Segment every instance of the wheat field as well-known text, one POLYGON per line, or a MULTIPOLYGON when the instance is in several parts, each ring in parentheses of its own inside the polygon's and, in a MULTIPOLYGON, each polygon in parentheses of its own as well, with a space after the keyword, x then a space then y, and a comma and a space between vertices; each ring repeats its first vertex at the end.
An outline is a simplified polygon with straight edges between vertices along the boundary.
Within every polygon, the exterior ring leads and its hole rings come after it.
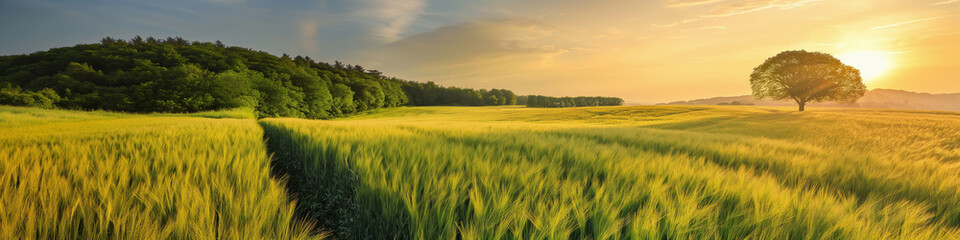
POLYGON ((815 108, 799 114, 790 108, 738 106, 635 106, 547 109, 516 107, 406 107, 380 110, 337 120, 253 119, 249 108, 194 114, 129 114, 0 107, 0 239, 315 239, 331 237, 341 239, 960 239, 960 112, 815 108))
POLYGON ((786 108, 665 106, 546 109, 511 107, 430 107, 389 109, 341 120, 262 119, 270 148, 284 153, 274 166, 291 176, 291 190, 311 206, 298 209, 299 213, 319 219, 321 225, 345 238, 486 239, 957 239, 960 235, 960 114, 951 112, 844 109, 815 109, 801 114, 786 108))
MULTIPOLYGON (((309 239, 323 236, 311 234, 309 223, 295 220, 294 209, 281 182, 270 176, 270 158, 263 141, 262 132, 253 119, 213 119, 166 114, 160 115, 139 115, 102 112, 82 112, 9 107, 0 107, 0 173, 0 239, 309 239)), ((206 114, 216 117, 244 115, 245 109, 206 114)))

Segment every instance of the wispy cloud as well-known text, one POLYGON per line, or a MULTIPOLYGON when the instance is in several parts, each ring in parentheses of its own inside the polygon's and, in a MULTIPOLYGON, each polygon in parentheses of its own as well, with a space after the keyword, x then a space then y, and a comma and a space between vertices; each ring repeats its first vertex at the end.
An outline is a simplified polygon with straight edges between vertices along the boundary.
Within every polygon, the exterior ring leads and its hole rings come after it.
POLYGON ((389 44, 377 50, 386 65, 401 72, 424 72, 448 74, 454 72, 472 71, 480 66, 496 68, 503 67, 513 68, 526 64, 548 64, 558 57, 571 51, 572 47, 566 42, 562 41, 563 37, 559 29, 530 19, 488 19, 440 27, 433 31, 413 35, 389 44))
POLYGON ((699 21, 702 18, 690 18, 692 19, 687 19, 680 21, 675 22, 666 24, 651 24, 651 26, 661 28, 669 28, 693 22, 699 21))
MULTIPOLYGON (((824 0, 740 0, 713 7, 708 14, 667 24, 651 24, 652 27, 667 28, 674 27, 708 18, 714 18, 731 16, 743 14, 774 8, 785 10, 796 8, 811 3, 818 2, 824 0)), ((705 2, 711 0, 679 0, 677 1, 692 2, 705 2)))
POLYGON ((368 23, 373 25, 372 32, 373 36, 385 42, 392 42, 400 39, 400 35, 424 12, 424 8, 427 3, 423 0, 373 0, 369 1, 365 1, 363 6, 353 14, 360 19, 371 19, 368 23))
POLYGON ((318 49, 318 43, 315 35, 316 35, 320 24, 319 20, 314 16, 311 17, 300 19, 299 34, 299 43, 301 47, 309 53, 313 54, 317 53, 318 49))
POLYGON ((947 0, 943 1, 930 4, 932 5, 941 5, 955 3, 960 2, 960 0, 947 0))
POLYGON ((715 3, 720 2, 725 0, 666 0, 664 4, 668 7, 685 7, 703 5, 715 3))
POLYGON ((688 32, 707 31, 722 31, 728 29, 728 27, 727 26, 717 25, 712 25, 710 26, 705 26, 697 28, 694 28, 684 29, 681 31, 688 32))
POLYGON ((725 26, 707 26, 699 28, 699 30, 724 30, 728 28, 725 26))
POLYGON ((721 17, 737 15, 773 8, 777 8, 785 10, 799 7, 809 3, 818 2, 823 0, 743 0, 721 5, 716 7, 711 10, 711 13, 702 17, 721 17))
POLYGON ((877 30, 898 27, 904 25, 920 22, 930 21, 935 20, 952 17, 959 16, 960 16, 960 14, 953 14, 951 15, 941 16, 925 18, 910 20, 886 25, 878 26, 872 28, 869 30, 877 30))

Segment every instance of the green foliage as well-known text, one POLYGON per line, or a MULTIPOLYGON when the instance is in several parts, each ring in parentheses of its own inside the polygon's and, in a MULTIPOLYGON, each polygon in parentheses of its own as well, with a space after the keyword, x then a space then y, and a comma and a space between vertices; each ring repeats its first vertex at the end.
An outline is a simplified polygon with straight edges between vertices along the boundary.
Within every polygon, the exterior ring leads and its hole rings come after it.
POLYGON ((807 102, 838 101, 843 102, 854 102, 865 94, 866 87, 862 82, 859 70, 845 64, 827 53, 801 51, 786 51, 768 59, 762 64, 754 69, 750 80, 754 96, 758 99, 769 98, 776 100, 792 99, 798 103, 799 111, 804 111, 804 107, 807 102))
POLYGON ((248 107, 254 107, 258 106, 260 94, 254 87, 254 82, 262 78, 255 72, 247 70, 237 71, 229 70, 215 75, 211 80, 211 92, 216 105, 225 108, 248 107))
POLYGON ((424 84, 413 82, 403 82, 403 88, 410 100, 412 105, 421 106, 433 106, 437 105, 458 106, 479 106, 512 105, 516 105, 516 95, 511 91, 503 89, 493 89, 489 91, 484 89, 476 90, 467 88, 447 87, 440 86, 431 81, 424 84))
POLYGON ((259 117, 298 117, 322 119, 344 116, 369 110, 409 105, 425 106, 440 105, 475 106, 516 105, 519 98, 511 91, 503 89, 480 90, 440 86, 432 82, 420 83, 385 76, 379 71, 365 69, 359 65, 332 64, 314 61, 308 57, 275 56, 265 52, 238 47, 227 47, 221 43, 192 42, 179 38, 156 39, 151 37, 144 39, 139 36, 128 41, 106 38, 97 44, 85 44, 42 51, 26 55, 0 56, 0 82, 22 87, 28 91, 41 91, 49 87, 63 98, 54 102, 55 106, 66 109, 103 110, 145 113, 156 112, 182 113, 246 107, 253 107, 259 117))
POLYGON ((56 92, 51 89, 47 88, 34 92, 30 91, 25 91, 18 87, 11 87, 9 85, 0 89, 0 104, 4 105, 21 106, 47 108, 53 108, 55 103, 61 100, 60 96, 56 92))
POLYGON ((911 112, 851 109, 814 110, 800 116, 784 108, 660 106, 559 109, 501 107, 477 108, 445 107, 396 108, 332 121, 289 119, 267 119, 260 121, 273 149, 284 154, 276 163, 279 170, 290 175, 290 190, 301 196, 300 214, 315 217, 323 227, 343 238, 458 239, 957 239, 960 235, 960 168, 960 150, 954 147, 960 124, 955 112, 911 112), (804 128, 783 128, 803 123, 804 128))
POLYGON ((524 102, 527 107, 543 107, 547 108, 570 107, 580 107, 603 106, 621 106, 624 102, 622 99, 613 97, 551 97, 535 95, 530 95, 523 98, 524 102))
MULTIPOLYGON (((128 41, 106 38, 98 44, 85 44, 22 55, 0 57, 0 82, 22 87, 28 91, 40 91, 46 88, 54 90, 63 99, 53 102, 56 106, 69 109, 98 109, 131 112, 194 112, 252 106, 260 117, 278 117, 331 118, 379 108, 403 106, 411 103, 407 89, 429 89, 430 95, 449 100, 412 103, 419 105, 454 104, 454 96, 445 96, 450 89, 383 76, 379 71, 364 69, 360 66, 317 62, 307 57, 276 56, 263 52, 237 47, 228 47, 220 43, 192 42, 179 38, 158 39, 137 37, 128 41)), ((473 98, 465 105, 483 105, 473 98)), ((452 92, 467 91, 473 97, 475 90, 457 89, 452 92)), ((502 100, 491 105, 508 104, 502 100)))

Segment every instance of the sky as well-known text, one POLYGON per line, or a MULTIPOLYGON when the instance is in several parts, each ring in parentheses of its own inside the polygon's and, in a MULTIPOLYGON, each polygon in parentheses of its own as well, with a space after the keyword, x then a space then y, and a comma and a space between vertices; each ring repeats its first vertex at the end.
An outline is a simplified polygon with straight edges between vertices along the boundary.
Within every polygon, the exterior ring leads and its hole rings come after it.
POLYGON ((886 88, 935 93, 960 92, 960 0, 539 0, 364 0, 336 1, 170 0, 166 1, 48 0, 0 0, 0 55, 23 54, 82 43, 96 43, 105 36, 128 39, 138 35, 160 37, 177 36, 196 41, 216 41, 277 54, 301 55, 328 62, 339 61, 381 71, 388 75, 414 81, 433 81, 441 85, 476 88, 507 88, 519 94, 562 96, 616 96, 633 103, 654 103, 701 98, 750 94, 749 77, 752 69, 783 50, 804 50, 831 53, 850 65, 861 68, 867 88, 886 88))

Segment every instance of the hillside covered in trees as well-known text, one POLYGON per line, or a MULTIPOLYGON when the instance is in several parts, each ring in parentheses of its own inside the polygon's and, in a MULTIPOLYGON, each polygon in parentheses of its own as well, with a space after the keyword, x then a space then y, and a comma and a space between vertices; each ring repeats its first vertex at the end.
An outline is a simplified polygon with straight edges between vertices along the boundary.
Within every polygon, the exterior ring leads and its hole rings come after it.
POLYGON ((361 66, 319 62, 306 57, 275 56, 268 53, 235 46, 226 46, 220 42, 193 42, 178 38, 157 39, 136 37, 130 40, 106 38, 95 44, 82 44, 71 47, 56 48, 25 55, 0 56, 0 104, 73 109, 97 109, 130 112, 191 112, 240 107, 252 107, 262 117, 276 116, 318 118, 329 118, 378 108, 408 105, 463 105, 468 106, 517 104, 516 96, 512 91, 499 89, 481 90, 440 86, 431 82, 425 83, 406 81, 384 75, 378 71, 365 69, 361 66))

